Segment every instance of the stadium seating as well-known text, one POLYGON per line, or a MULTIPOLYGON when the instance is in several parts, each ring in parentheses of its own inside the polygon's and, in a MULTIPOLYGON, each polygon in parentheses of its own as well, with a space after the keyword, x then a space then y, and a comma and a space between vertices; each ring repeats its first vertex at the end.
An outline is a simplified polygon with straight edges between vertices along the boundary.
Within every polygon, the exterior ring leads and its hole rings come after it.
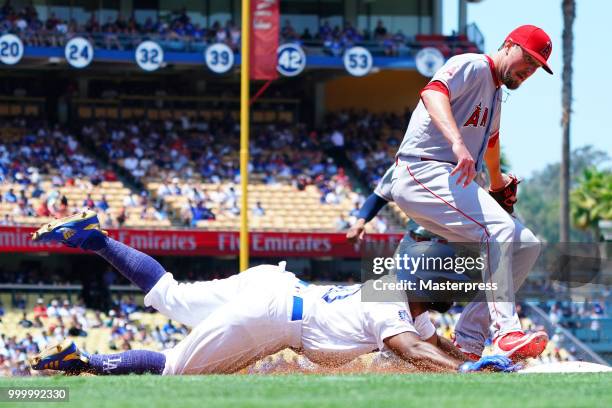
MULTIPOLYGON (((103 227, 159 228, 184 225, 211 230, 236 230, 239 225, 238 211, 233 211, 228 203, 217 203, 207 200, 205 204, 214 214, 214 220, 195 220, 186 224, 184 215, 198 200, 191 200, 185 190, 195 187, 208 196, 221 189, 226 191, 236 180, 238 157, 236 119, 219 111, 202 111, 185 105, 179 110, 168 109, 167 121, 143 119, 121 122, 107 117, 111 108, 122 117, 124 110, 152 112, 136 107, 99 106, 97 100, 88 102, 78 108, 81 118, 76 138, 93 144, 83 148, 67 131, 56 130, 50 142, 55 147, 57 164, 44 169, 48 174, 37 174, 38 185, 24 183, 17 175, 28 178, 33 170, 24 166, 13 169, 6 167, 4 180, 0 185, 0 196, 12 189, 16 196, 25 195, 27 203, 26 208, 20 208, 19 200, 0 202, 0 218, 5 225, 12 224, 35 226, 62 215, 70 214, 87 206, 86 200, 91 199, 95 205, 104 197, 108 206, 106 210, 98 209, 103 227), (98 182, 86 175, 86 166, 97 168, 114 165, 126 169, 133 183, 144 182, 144 192, 118 180, 98 182), (133 129, 138 129, 139 146, 143 149, 145 158, 156 164, 162 160, 162 167, 154 166, 140 174, 130 170, 127 161, 134 153, 133 139, 115 139, 117 132, 132 134, 133 129), (184 188, 182 194, 157 197, 160 183, 168 183, 170 178, 177 178, 184 188), (208 115, 209 132, 204 133, 192 127, 183 129, 185 111, 197 113, 192 126, 198 126, 198 119, 208 115), (62 174, 61 166, 70 163, 70 152, 61 150, 68 139, 82 160, 71 164, 73 175, 62 174), (196 171, 206 163, 215 166, 213 177, 196 171), (147 132, 158 132, 162 139, 146 138, 147 132), (218 154, 201 161, 211 148, 218 154), (176 168, 177 157, 183 157, 183 167, 176 168), (31 197, 35 188, 43 191, 41 196, 31 197), (65 198, 67 204, 59 211, 60 201, 65 198), (50 211, 37 211, 46 204, 50 211), (172 138, 173 144, 169 147, 165 138, 172 138), (170 131, 166 129, 168 123, 175 123, 170 131), (106 115, 104 120, 99 120, 99 115, 106 115), (202 146, 202 140, 212 142, 202 146)), ((250 225, 253 230, 268 231, 321 231, 331 232, 346 228, 345 221, 351 222, 349 214, 362 199, 352 190, 348 179, 336 177, 337 167, 324 151, 324 144, 313 144, 305 132, 298 127, 276 124, 273 131, 267 126, 254 129, 253 169, 249 176, 250 188, 249 211, 259 202, 265 213, 251 218, 250 225), (305 147, 302 151, 291 150, 296 143, 305 147), (335 193, 333 201, 324 199, 329 192, 335 193)), ((35 136, 26 123, 2 127, 2 137, 11 147, 9 157, 20 158, 20 149, 34 150, 35 165, 40 167, 46 165, 38 156, 44 142, 41 135, 35 136)), ((382 213, 387 225, 400 230, 407 217, 393 204, 382 213)), ((286 119, 292 119, 292 111, 278 111, 276 115, 288 115, 286 119)), ((199 99, 184 98, 186 103, 197 105, 199 99)), ((377 230, 373 222, 367 228, 370 233, 377 230)), ((263 110, 263 120, 274 120, 263 110)))

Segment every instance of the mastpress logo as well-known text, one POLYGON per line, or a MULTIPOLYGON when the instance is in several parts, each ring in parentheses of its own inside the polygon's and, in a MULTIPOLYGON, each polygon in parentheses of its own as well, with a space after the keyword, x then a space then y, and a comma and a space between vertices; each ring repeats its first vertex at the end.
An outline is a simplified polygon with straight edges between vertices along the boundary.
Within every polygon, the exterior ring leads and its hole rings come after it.
POLYGON ((405 254, 403 255, 398 254, 393 257, 377 257, 373 259, 373 273, 379 275, 393 271, 399 272, 402 271, 407 273, 414 274, 418 271, 429 271, 452 272, 461 274, 475 270, 480 270, 484 269, 484 259, 481 257, 432 257, 422 254, 416 257, 405 254))

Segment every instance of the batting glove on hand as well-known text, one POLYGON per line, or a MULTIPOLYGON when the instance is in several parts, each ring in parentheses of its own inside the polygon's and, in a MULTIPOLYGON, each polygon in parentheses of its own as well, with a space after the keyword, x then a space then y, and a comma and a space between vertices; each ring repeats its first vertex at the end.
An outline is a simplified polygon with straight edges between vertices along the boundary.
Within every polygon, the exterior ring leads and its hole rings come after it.
POLYGON ((514 364, 508 357, 500 355, 493 355, 491 356, 487 356, 481 357, 481 359, 475 362, 464 362, 459 368, 459 372, 463 373, 481 371, 486 368, 496 371, 505 372, 515 372, 522 367, 518 364, 514 364))

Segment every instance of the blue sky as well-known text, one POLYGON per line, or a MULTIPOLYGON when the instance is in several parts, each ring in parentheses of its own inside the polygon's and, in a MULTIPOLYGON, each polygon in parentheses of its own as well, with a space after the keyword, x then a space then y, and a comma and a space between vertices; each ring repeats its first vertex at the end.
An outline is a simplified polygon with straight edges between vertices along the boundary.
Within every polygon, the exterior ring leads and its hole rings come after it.
MULTIPOLYGON (((510 31, 522 24, 532 24, 542 28, 552 37, 553 49, 549 63, 555 75, 549 75, 540 69, 518 89, 510 92, 502 108, 501 131, 502 148, 511 163, 512 172, 521 177, 529 177, 533 171, 543 168, 547 164, 560 161, 562 129, 560 123, 561 114, 562 64, 562 36, 563 23, 560 0, 486 0, 468 6, 468 23, 475 22, 485 37, 485 53, 493 54, 510 31)), ((612 67, 612 53, 609 48, 612 37, 612 25, 609 20, 612 13, 612 1, 577 0, 576 18, 574 24, 574 60, 573 89, 574 95, 571 131, 571 148, 591 144, 612 155, 612 130, 610 125, 612 116, 612 86, 607 70, 612 67)), ((443 0, 443 31, 448 34, 457 27, 457 0, 443 0)))

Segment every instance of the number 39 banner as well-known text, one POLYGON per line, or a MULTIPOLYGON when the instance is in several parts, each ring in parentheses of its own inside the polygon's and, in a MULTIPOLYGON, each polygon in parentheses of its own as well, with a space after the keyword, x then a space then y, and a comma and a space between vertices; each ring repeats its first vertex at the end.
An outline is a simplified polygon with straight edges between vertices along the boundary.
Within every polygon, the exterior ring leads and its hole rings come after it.
POLYGON ((228 72, 233 67, 234 61, 234 54, 230 47, 222 43, 216 43, 207 48, 204 55, 206 64, 211 71, 218 74, 222 74, 228 72))

